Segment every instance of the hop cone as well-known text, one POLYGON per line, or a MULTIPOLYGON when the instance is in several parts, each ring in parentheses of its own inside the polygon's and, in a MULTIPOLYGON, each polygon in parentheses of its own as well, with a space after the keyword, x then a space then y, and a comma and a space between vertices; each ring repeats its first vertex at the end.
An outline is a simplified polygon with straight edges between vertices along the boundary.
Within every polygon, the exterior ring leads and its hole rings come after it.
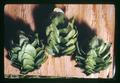
POLYGON ((69 55, 73 53, 74 53, 74 52, 76 49, 76 44, 78 32, 76 27, 74 23, 74 18, 73 18, 69 20, 66 18, 65 17, 63 12, 60 11, 63 11, 59 9, 59 10, 58 12, 56 8, 54 12, 53 10, 53 12, 50 16, 50 23, 47 27, 46 31, 47 41, 47 45, 46 49, 49 54, 54 55, 69 55))
POLYGON ((101 39, 95 36, 95 37, 92 38, 88 45, 89 50, 88 52, 84 52, 81 48, 80 50, 77 42, 77 46, 78 51, 77 55, 75 57, 76 61, 78 66, 82 66, 84 70, 85 73, 89 75, 89 74, 93 73, 98 72, 101 70, 103 70, 107 68, 111 63, 111 58, 109 50, 110 51, 111 44, 108 44, 106 43, 101 39))
POLYGON ((16 39, 13 39, 11 42, 11 49, 9 53, 10 58, 12 65, 20 69, 22 74, 26 74, 31 71, 35 69, 36 68, 38 68, 43 62, 44 60, 45 62, 46 56, 44 54, 44 46, 42 42, 43 41, 39 41, 38 36, 38 34, 27 34, 21 30, 17 32, 16 39))

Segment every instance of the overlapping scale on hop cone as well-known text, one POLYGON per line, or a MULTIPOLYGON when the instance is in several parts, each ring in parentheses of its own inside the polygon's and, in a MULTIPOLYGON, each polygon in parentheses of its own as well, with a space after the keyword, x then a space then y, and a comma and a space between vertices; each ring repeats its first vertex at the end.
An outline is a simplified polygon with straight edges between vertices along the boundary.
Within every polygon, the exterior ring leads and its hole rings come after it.
POLYGON ((16 36, 16 39, 11 40, 11 48, 9 54, 11 62, 12 65, 20 69, 20 70, 22 74, 26 74, 31 71, 39 67, 47 58, 44 54, 44 46, 41 40, 39 40, 37 32, 36 34, 29 35, 31 34, 27 34, 23 31, 22 30, 18 31, 18 32, 16 36))
POLYGON ((76 49, 76 43, 78 35, 78 31, 74 23, 74 18, 72 18, 69 20, 65 17, 64 13, 61 9, 55 8, 57 9, 53 9, 55 10, 51 13, 49 21, 50 21, 50 23, 47 27, 46 31, 47 41, 47 45, 46 50, 49 54, 57 56, 64 55, 68 55, 73 54, 76 49))
POLYGON ((77 64, 79 67, 83 68, 85 73, 89 75, 89 74, 99 72, 100 70, 104 70, 104 69, 108 68, 108 67, 111 63, 111 58, 110 54, 109 50, 110 52, 111 43, 106 43, 101 39, 96 36, 92 38, 88 45, 88 50, 89 48, 88 52, 85 52, 81 49, 79 49, 79 46, 77 42, 77 46, 78 51, 77 55, 75 57, 77 64))

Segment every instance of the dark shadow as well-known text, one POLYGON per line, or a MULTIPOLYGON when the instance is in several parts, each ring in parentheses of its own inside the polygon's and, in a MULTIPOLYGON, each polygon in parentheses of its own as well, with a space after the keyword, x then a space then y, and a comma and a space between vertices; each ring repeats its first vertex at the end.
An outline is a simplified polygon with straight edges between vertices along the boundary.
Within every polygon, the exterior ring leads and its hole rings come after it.
MULTIPOLYGON (((87 49, 88 47, 87 48, 88 44, 88 43, 92 37, 96 35, 96 34, 95 30, 91 29, 91 28, 87 23, 83 21, 80 23, 77 21, 75 21, 75 25, 77 26, 78 32, 79 33, 78 36, 78 41, 79 47, 83 49, 85 52, 89 50, 87 49)), ((75 56, 74 54, 71 59, 72 60, 74 60, 75 56)))
MULTIPOLYGON (((47 41, 46 37, 47 39, 45 32, 46 34, 46 29, 47 27, 50 23, 48 19, 49 19, 49 17, 53 10, 55 6, 53 4, 47 5, 49 4, 45 4, 43 5, 38 5, 38 6, 34 8, 33 12, 33 16, 35 24, 36 31, 40 34, 39 35, 40 39, 43 39, 45 44, 46 42, 47 44, 46 40, 47 41)), ((90 38, 91 38, 95 35, 95 31, 93 30, 91 30, 90 26, 87 26, 89 25, 85 22, 78 23, 77 20, 75 23, 78 29, 79 35, 78 39, 79 43, 80 46, 83 47, 85 46, 88 41, 89 43, 90 38)), ((61 9, 64 11, 65 11, 65 8, 61 9)), ((75 56, 73 56, 72 59, 75 59, 73 57, 75 56)), ((83 48, 83 49, 87 50, 84 48, 83 48)), ((58 57, 57 55, 56 57, 58 57)))
MULTIPOLYGON (((82 21, 81 23, 76 22, 76 25, 78 28, 77 27, 79 35, 78 38, 79 46, 83 47, 87 47, 86 46, 92 37, 96 35, 96 31, 92 29, 91 28, 86 22, 82 21)), ((86 50, 88 49, 84 48, 82 49, 86 50)))
MULTIPOLYGON (((4 35, 4 47, 8 50, 10 50, 10 40, 13 39, 16 41, 20 41, 18 40, 20 39, 16 38, 17 32, 18 30, 22 30, 26 33, 29 34, 33 34, 33 32, 31 30, 29 25, 24 23, 23 20, 19 19, 14 20, 16 19, 14 19, 10 16, 6 14, 4 14, 4 25, 5 29, 3 30, 5 30, 4 35)), ((8 55, 7 58, 9 58, 8 55)))
MULTIPOLYGON (((19 40, 16 38, 17 32, 18 30, 22 30, 27 34, 31 34, 32 36, 33 32, 32 32, 30 27, 29 24, 24 23, 24 21, 18 18, 17 19, 13 19, 12 17, 5 13, 4 16, 4 25, 5 29, 3 30, 5 30, 4 35, 4 47, 8 50, 10 50, 10 41, 11 39, 15 39, 17 41, 19 40)), ((36 6, 38 7, 34 9, 33 12, 33 16, 35 23, 36 28, 35 26, 36 30, 37 28, 36 32, 37 30, 40 36, 40 39, 44 39, 46 38, 45 35, 46 29, 45 29, 48 23, 47 24, 47 19, 50 13, 53 11, 54 5, 50 4, 52 5, 49 5, 45 4, 47 5, 42 5, 36 6)))
POLYGON ((5 28, 4 31, 5 29, 4 38, 4 45, 6 49, 10 49, 9 41, 14 37, 15 33, 17 30, 17 24, 15 20, 13 18, 6 14, 4 14, 4 24, 5 28))
POLYGON ((39 35, 40 39, 43 39, 45 42, 45 44, 47 39, 46 38, 46 33, 45 35, 46 30, 46 26, 50 23, 49 22, 47 19, 49 18, 49 16, 53 10, 54 8, 54 4, 42 4, 44 5, 39 5, 33 9, 33 16, 35 24, 36 31, 40 34, 39 35))
MULTIPOLYGON (((12 39, 16 39, 14 40, 19 41, 16 37, 17 33, 18 30, 22 30, 27 34, 32 34, 30 35, 34 34, 31 29, 28 23, 27 25, 22 19, 16 18, 18 19, 13 19, 12 17, 5 13, 4 16, 4 25, 5 29, 3 30, 5 30, 4 35, 4 46, 9 52, 10 48, 10 40, 12 39)), ((47 24, 48 26, 47 20, 49 16, 49 14, 53 11, 54 5, 50 4, 52 5, 45 4, 47 5, 40 5, 36 7, 33 11, 33 16, 35 24, 36 27, 34 27, 38 30, 35 30, 39 33, 40 39, 44 39, 44 41, 46 41, 45 32, 47 24)), ((9 58, 8 55, 7 58, 9 58)))
MULTIPOLYGON (((33 9, 33 17, 35 24, 36 31, 40 34, 39 35, 40 39, 43 39, 45 42, 43 43, 46 43, 47 38, 45 32, 46 34, 46 28, 49 24, 49 20, 48 22, 49 16, 53 10, 55 6, 53 5, 55 4, 45 4, 43 5, 39 5, 33 9)), ((29 25, 24 23, 21 19, 17 19, 15 20, 11 17, 9 15, 5 14, 4 17, 5 32, 4 37, 4 46, 8 49, 10 49, 10 45, 9 41, 14 38, 15 38, 15 37, 17 30, 23 30, 27 33, 30 34, 34 33, 30 30, 30 26, 29 25)), ((87 25, 87 23, 83 22, 80 23, 76 21, 75 24, 77 27, 79 34, 78 40, 79 42, 79 46, 84 47, 86 47, 84 46, 88 43, 92 36, 93 37, 95 35, 95 31, 93 30, 91 30, 90 26, 87 25)), ((86 48, 82 48, 85 50, 86 50, 86 48)), ((73 55, 72 60, 74 57, 73 55)))

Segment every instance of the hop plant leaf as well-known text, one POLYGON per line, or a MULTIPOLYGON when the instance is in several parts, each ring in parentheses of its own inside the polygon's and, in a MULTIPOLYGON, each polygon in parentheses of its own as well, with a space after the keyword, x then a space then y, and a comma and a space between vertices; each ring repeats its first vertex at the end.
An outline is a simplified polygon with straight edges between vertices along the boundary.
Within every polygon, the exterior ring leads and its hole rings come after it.
POLYGON ((47 58, 48 57, 44 55, 44 46, 41 40, 39 40, 38 35, 37 33, 33 35, 29 34, 27 34, 23 31, 22 30, 18 31, 16 36, 18 40, 19 41, 13 40, 15 39, 11 40, 11 49, 9 53, 10 58, 11 62, 11 64, 15 66, 20 69, 22 74, 26 74, 31 71, 39 67, 47 58))
POLYGON ((73 53, 74 53, 74 52, 76 49, 76 45, 78 33, 77 29, 74 23, 74 18, 72 18, 69 20, 66 18, 63 12, 55 11, 50 15, 50 23, 47 27, 46 31, 47 41, 47 45, 46 50, 49 54, 54 55, 69 55, 73 53))
POLYGON ((92 73, 98 72, 107 68, 109 68, 107 67, 111 64, 111 60, 110 51, 109 53, 111 45, 109 42, 108 44, 106 43, 101 39, 96 36, 94 36, 88 44, 88 50, 89 48, 88 52, 84 52, 81 48, 79 48, 78 42, 77 45, 77 49, 78 51, 76 57, 75 55, 75 59, 76 61, 78 66, 83 68, 85 73, 88 75, 92 73))

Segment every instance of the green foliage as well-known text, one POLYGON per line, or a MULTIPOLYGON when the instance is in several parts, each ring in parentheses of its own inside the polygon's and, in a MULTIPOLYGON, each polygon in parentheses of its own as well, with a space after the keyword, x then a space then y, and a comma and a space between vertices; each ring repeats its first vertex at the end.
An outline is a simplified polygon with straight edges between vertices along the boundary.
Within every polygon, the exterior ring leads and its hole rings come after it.
POLYGON ((34 70, 34 69, 39 67, 47 57, 44 55, 44 44, 43 46, 42 41, 39 41, 38 35, 37 33, 33 35, 27 34, 24 32, 20 30, 20 32, 19 30, 16 36, 18 39, 18 40, 17 42, 15 38, 15 40, 11 40, 11 49, 9 53, 11 61, 11 64, 19 68, 20 69, 22 74, 26 74, 31 71, 34 70))
POLYGON ((63 13, 61 12, 56 12, 54 11, 50 17, 50 23, 47 27, 46 31, 47 41, 47 45, 46 49, 49 54, 54 55, 59 55, 57 56, 62 55, 68 55, 73 54, 76 49, 76 44, 78 33, 77 29, 74 23, 74 18, 70 19, 71 20, 66 19, 63 13))
POLYGON ((89 75, 89 74, 93 73, 98 72, 101 70, 103 70, 107 68, 111 63, 111 57, 109 52, 110 50, 111 44, 108 44, 106 43, 101 39, 95 36, 95 37, 92 38, 88 45, 89 51, 85 53, 84 54, 83 50, 81 50, 83 51, 79 50, 78 42, 77 45, 78 52, 77 55, 75 57, 76 61, 78 66, 80 67, 82 66, 84 70, 85 73, 89 75))
POLYGON ((78 44, 78 31, 76 26, 75 25, 74 20, 75 22, 74 18, 72 18, 69 20, 65 17, 64 13, 60 12, 56 12, 54 11, 50 16, 50 23, 47 27, 46 30, 47 44, 45 48, 44 45, 41 40, 40 41, 37 33, 32 34, 28 34, 23 31, 19 30, 16 36, 16 39, 11 40, 11 48, 9 54, 11 60, 11 64, 19 68, 20 69, 22 74, 25 74, 35 69, 40 67, 43 62, 47 59, 47 56, 44 55, 45 50, 50 54, 54 56, 66 55, 70 55, 74 53, 77 48, 77 52, 75 58, 76 61, 78 66, 84 69, 84 72, 89 75, 89 74, 93 73, 98 72, 107 68, 111 63, 111 57, 109 52, 110 50, 111 44, 108 44, 106 43, 101 39, 96 36, 91 39, 88 44, 88 51, 83 50, 78 44))

